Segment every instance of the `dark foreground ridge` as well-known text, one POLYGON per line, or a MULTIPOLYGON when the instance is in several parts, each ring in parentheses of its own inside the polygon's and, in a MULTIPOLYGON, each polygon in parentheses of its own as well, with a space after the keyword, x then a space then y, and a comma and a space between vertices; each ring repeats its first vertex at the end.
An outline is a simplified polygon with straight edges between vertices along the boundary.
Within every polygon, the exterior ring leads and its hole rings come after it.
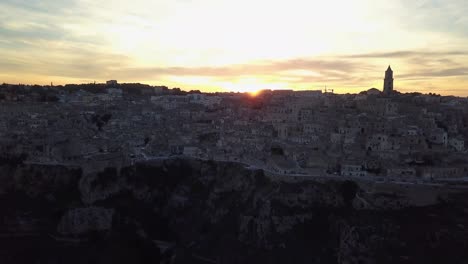
POLYGON ((468 259, 468 193, 462 189, 453 190, 448 187, 418 186, 419 190, 437 196, 434 202, 419 206, 401 191, 405 186, 379 186, 349 181, 328 180, 323 182, 302 179, 288 180, 268 177, 260 170, 252 170, 235 163, 204 161, 178 158, 139 163, 120 170, 109 168, 99 173, 83 175, 82 169, 50 165, 24 165, 12 162, 2 162, 0 178, 0 205, 2 209, 0 220, 0 263, 234 263, 466 263, 468 259))

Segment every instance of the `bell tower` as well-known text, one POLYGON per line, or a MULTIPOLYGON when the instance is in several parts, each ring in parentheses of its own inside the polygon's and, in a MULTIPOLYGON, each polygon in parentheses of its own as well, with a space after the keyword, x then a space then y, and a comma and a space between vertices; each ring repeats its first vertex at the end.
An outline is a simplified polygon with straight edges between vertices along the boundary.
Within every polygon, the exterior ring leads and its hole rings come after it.
POLYGON ((389 66, 385 73, 384 86, 383 92, 386 94, 391 94, 393 91, 393 83, 394 79, 393 76, 393 72, 390 66, 389 64, 389 66))

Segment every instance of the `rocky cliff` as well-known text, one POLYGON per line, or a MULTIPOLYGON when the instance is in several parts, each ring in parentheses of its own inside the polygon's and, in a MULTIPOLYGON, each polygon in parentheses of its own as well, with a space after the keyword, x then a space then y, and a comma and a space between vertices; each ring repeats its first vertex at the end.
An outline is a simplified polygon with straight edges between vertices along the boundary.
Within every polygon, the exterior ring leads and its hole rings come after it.
POLYGON ((0 263, 468 263, 468 192, 462 188, 434 186, 419 186, 364 183, 340 180, 316 180, 308 178, 283 178, 266 176, 262 171, 248 169, 239 164, 185 159, 169 159, 141 163, 121 169, 108 168, 101 172, 83 175, 82 169, 58 166, 7 164, 0 165, 0 263))

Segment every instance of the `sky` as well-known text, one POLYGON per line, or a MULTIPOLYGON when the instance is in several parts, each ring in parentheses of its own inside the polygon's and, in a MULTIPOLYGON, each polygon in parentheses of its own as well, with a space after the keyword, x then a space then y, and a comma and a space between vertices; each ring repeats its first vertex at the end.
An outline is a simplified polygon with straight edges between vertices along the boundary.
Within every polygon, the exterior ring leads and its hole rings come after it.
POLYGON ((55 84, 102 82, 113 78, 122 82, 136 82, 180 88, 187 90, 198 89, 206 92, 223 91, 251 91, 266 89, 323 90, 325 86, 339 93, 354 93, 374 87, 382 89, 385 69, 390 65, 394 71, 395 89, 404 92, 437 93, 447 95, 468 96, 468 2, 464 0, 326 0, 235 0, 98 0, 0 0, 0 83, 55 84))

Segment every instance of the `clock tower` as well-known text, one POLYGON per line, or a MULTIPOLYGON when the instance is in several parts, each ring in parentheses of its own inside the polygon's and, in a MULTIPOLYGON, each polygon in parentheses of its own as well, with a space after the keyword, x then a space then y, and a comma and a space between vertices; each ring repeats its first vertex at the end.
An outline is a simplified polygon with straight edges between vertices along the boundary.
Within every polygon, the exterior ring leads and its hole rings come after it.
POLYGON ((393 91, 393 83, 394 79, 393 76, 393 72, 390 66, 389 66, 385 73, 384 86, 383 92, 386 94, 391 94, 393 91))

